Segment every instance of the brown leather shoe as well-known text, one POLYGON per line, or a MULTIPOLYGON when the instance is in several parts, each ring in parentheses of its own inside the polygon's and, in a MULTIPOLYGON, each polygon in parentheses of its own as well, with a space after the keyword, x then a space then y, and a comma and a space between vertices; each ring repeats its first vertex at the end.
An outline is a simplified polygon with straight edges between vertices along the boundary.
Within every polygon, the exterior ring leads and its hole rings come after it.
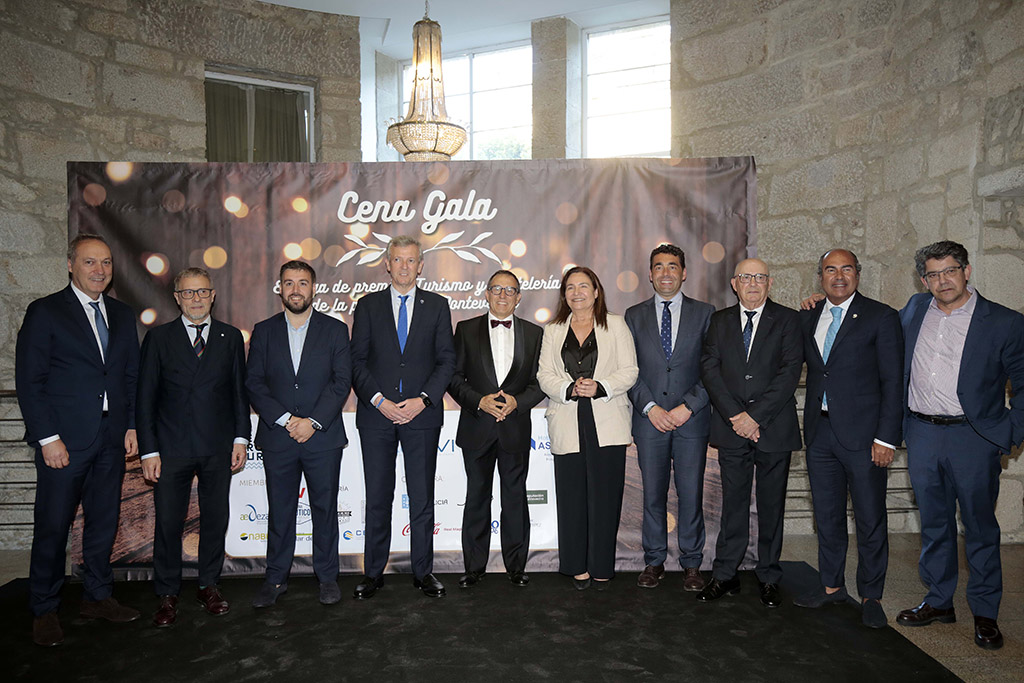
POLYGON ((56 612, 52 612, 33 618, 33 642, 38 645, 45 647, 50 647, 62 644, 64 640, 63 632, 56 612))
POLYGON ((103 600, 97 601, 82 600, 79 616, 88 619, 102 619, 117 623, 126 623, 138 619, 141 615, 139 611, 121 604, 111 596, 103 600))
POLYGON ((160 597, 159 607, 153 618, 153 624, 157 627, 165 627, 173 625, 176 622, 178 597, 174 595, 164 595, 160 597))
POLYGON ((229 611, 230 607, 229 603, 221 595, 217 586, 209 586, 197 591, 197 600, 210 615, 219 616, 225 614, 229 611))
POLYGON ((700 572, 699 568, 684 568, 684 580, 683 585, 684 591, 693 592, 700 592, 706 585, 705 579, 700 572))
POLYGON ((647 565, 638 577, 637 586, 644 588, 656 588, 665 574, 665 570, 663 565, 647 565))
POLYGON ((1003 637, 995 620, 984 617, 974 616, 975 628, 975 635, 974 639, 976 644, 983 649, 998 649, 1002 647, 1003 643, 1003 637))
POLYGON ((956 621, 955 610, 953 607, 946 609, 937 609, 929 605, 923 601, 919 606, 909 609, 901 611, 898 615, 896 620, 898 624, 905 626, 924 626, 937 621, 941 623, 953 623, 956 621))

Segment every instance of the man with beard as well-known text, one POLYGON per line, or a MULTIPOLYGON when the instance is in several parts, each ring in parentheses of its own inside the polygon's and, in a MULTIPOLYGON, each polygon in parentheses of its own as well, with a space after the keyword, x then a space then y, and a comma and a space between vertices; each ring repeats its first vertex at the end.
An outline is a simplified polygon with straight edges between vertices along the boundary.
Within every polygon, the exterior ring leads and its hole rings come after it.
POLYGON ((351 387, 351 363, 347 324, 311 309, 316 278, 314 269, 305 262, 291 261, 280 267, 280 295, 286 310, 256 325, 251 336, 246 385, 252 406, 260 416, 254 445, 262 450, 269 509, 269 526, 265 583, 252 603, 256 608, 269 607, 287 590, 287 577, 294 557, 296 512, 301 479, 304 474, 312 521, 313 567, 319 582, 319 601, 326 606, 339 602, 337 496, 342 450, 348 444, 341 413, 351 387))

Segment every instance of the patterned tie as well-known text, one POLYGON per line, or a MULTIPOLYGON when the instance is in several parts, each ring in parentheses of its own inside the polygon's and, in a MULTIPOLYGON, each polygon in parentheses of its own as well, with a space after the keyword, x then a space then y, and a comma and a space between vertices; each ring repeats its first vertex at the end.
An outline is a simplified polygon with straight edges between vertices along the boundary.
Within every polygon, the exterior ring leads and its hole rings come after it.
MULTIPOLYGON (((833 345, 841 324, 843 309, 838 306, 831 307, 832 321, 827 330, 823 346, 822 356, 823 361, 827 362, 833 345)), ((822 410, 828 410, 827 397, 823 391, 822 404, 822 410)))
POLYGON ((743 340, 746 354, 748 359, 753 335, 753 319, 756 314, 756 311, 744 311, 747 317, 746 323, 743 329, 743 340))
POLYGON ((107 353, 109 338, 109 332, 98 301, 96 302, 89 302, 94 311, 94 316, 97 332, 99 337, 104 359, 105 360, 107 353))
POLYGON ((189 327, 196 328, 196 333, 193 348, 197 357, 202 357, 206 345, 203 339, 202 334, 203 329, 208 325, 204 323, 202 324, 190 324, 189 327))
POLYGON ((660 336, 663 349, 665 354, 666 360, 670 359, 672 352, 671 325, 671 314, 670 307, 671 301, 663 301, 663 310, 661 320, 660 336))

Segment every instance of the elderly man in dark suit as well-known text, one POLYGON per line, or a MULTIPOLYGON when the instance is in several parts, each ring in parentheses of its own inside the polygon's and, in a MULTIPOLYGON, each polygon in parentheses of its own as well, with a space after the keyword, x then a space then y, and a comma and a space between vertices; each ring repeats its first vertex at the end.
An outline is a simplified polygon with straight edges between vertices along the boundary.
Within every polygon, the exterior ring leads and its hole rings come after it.
POLYGON ((338 544, 337 501, 342 452, 348 443, 341 412, 351 388, 351 360, 347 324, 311 309, 317 276, 310 264, 291 260, 280 267, 280 294, 285 311, 255 325, 250 342, 246 385, 252 406, 260 416, 254 445, 262 450, 269 509, 266 578, 252 605, 257 608, 270 607, 287 589, 287 577, 293 561, 296 540, 295 527, 300 483, 304 474, 312 523, 312 566, 319 582, 319 601, 326 606, 340 602, 338 544))
POLYGON ((228 504, 232 471, 243 465, 251 428, 245 382, 244 344, 240 330, 210 317, 216 294, 207 270, 188 267, 174 278, 174 298, 183 315, 149 331, 142 345, 136 412, 143 477, 153 483, 156 518, 154 546, 154 588, 161 601, 152 622, 160 628, 175 623, 181 580, 182 534, 194 477, 198 477, 200 533, 197 601, 214 617, 228 612, 230 607, 219 591, 218 581, 223 563, 229 509, 228 504))
POLYGON ((848 600, 844 577, 847 548, 847 492, 852 500, 857 530, 858 557, 857 590, 862 602, 862 621, 871 628, 882 628, 888 623, 880 602, 885 581, 888 556, 886 497, 887 467, 891 464, 896 447, 902 440, 901 428, 902 418, 902 332, 896 311, 857 292, 861 265, 852 251, 834 248, 819 258, 818 273, 826 299, 814 308, 800 313, 807 371, 804 422, 807 464, 818 537, 821 586, 811 593, 794 599, 796 606, 815 608, 848 600))
POLYGON ((520 281, 511 271, 499 270, 490 277, 485 295, 489 308, 488 314, 460 322, 455 330, 456 368, 448 390, 462 407, 456 440, 463 453, 467 477, 467 492, 463 518, 462 543, 466 573, 459 580, 459 587, 468 588, 481 580, 485 574, 489 551, 492 489, 495 464, 499 474, 501 507, 500 524, 501 548, 507 575, 514 586, 527 586, 529 579, 525 569, 529 548, 530 526, 526 489, 531 443, 531 409, 545 397, 536 379, 543 329, 512 314, 521 300, 520 281))
POLYGON ((773 609, 781 604, 778 586, 782 573, 780 565, 785 497, 791 452, 801 446, 794 394, 801 372, 803 356, 798 313, 768 299, 772 281, 767 265, 759 259, 747 259, 738 264, 731 282, 740 304, 714 313, 705 339, 701 377, 715 409, 711 424, 710 441, 717 448, 722 480, 722 519, 711 580, 696 599, 709 602, 741 591, 737 571, 745 552, 749 536, 749 499, 755 468, 758 523, 758 555, 756 568, 762 604, 773 609))
POLYGON ((916 270, 928 292, 914 295, 900 313, 906 341, 903 380, 906 391, 904 433, 908 451, 910 477, 920 512, 922 548, 919 565, 921 579, 929 590, 921 604, 898 614, 897 623, 906 626, 923 626, 936 622, 947 623, 956 621, 953 599, 958 580, 957 507, 965 530, 967 560, 970 572, 965 593, 975 621, 975 644, 988 650, 1002 647, 1003 639, 997 620, 1002 591, 999 526, 995 514, 1001 468, 1001 456, 1024 440, 1024 315, 985 299, 969 282, 972 272, 966 248, 952 241, 942 241, 921 248, 915 255, 916 270), (1013 396, 1006 407, 1006 382, 1011 382, 1013 396))
POLYGON ((355 599, 370 599, 382 586, 391 546, 391 515, 395 484, 397 449, 401 443, 409 502, 411 555, 414 586, 430 597, 444 597, 445 587, 433 574, 434 488, 438 444, 443 420, 443 397, 456 366, 449 307, 446 298, 415 287, 423 266, 421 247, 415 238, 399 235, 389 241, 386 265, 392 284, 387 289, 364 296, 358 302, 354 313, 352 347, 354 388, 359 399, 356 418, 362 449, 366 495, 366 524, 364 540, 364 576, 354 591, 355 599))
POLYGON ((703 506, 703 485, 711 411, 708 395, 700 379, 701 350, 714 308, 709 304, 686 297, 680 289, 686 278, 685 254, 678 246, 663 243, 652 251, 650 258, 650 279, 656 295, 626 310, 625 319, 634 339, 640 377, 628 394, 633 408, 632 427, 642 479, 644 506, 642 532, 645 566, 636 583, 643 588, 656 588, 664 574, 668 547, 667 534, 667 498, 670 479, 673 475, 678 502, 677 534, 684 591, 701 591, 705 585, 700 569, 705 541, 703 506))
POLYGON ((84 592, 80 616, 124 623, 139 618, 139 611, 119 604, 112 596, 113 575, 109 562, 118 523, 125 458, 136 454, 135 405, 139 350, 134 313, 128 306, 104 294, 112 279, 113 263, 108 243, 99 235, 79 234, 70 243, 66 260, 71 281, 64 290, 30 303, 18 335, 16 350, 16 386, 28 443, 36 448, 37 483, 29 583, 34 642, 45 647, 61 644, 64 637, 57 614, 65 572, 67 535, 80 502, 86 519, 83 532, 84 592))

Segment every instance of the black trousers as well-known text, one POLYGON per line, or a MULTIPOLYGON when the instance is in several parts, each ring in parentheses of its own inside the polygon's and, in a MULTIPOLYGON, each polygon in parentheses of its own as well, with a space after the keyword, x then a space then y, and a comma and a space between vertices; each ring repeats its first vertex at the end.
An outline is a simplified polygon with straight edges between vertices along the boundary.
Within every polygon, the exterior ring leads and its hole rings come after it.
POLYGON ((466 571, 482 572, 486 569, 492 533, 491 508, 494 469, 498 468, 501 509, 499 527, 504 565, 508 573, 524 571, 529 550, 530 520, 527 503, 526 486, 530 453, 529 449, 516 452, 504 450, 497 437, 483 449, 462 449, 467 477, 467 492, 462 525, 462 544, 466 571))
POLYGON ((716 555, 713 565, 713 577, 721 581, 733 579, 744 557, 749 538, 750 495, 756 469, 756 497, 758 521, 758 554, 755 572, 760 581, 766 583, 778 583, 782 576, 780 562, 783 534, 783 518, 791 451, 773 452, 760 451, 752 441, 743 447, 732 449, 721 448, 718 452, 722 484, 722 512, 721 527, 716 546, 716 555))
POLYGON ((624 484, 626 445, 599 446, 590 399, 580 399, 578 409, 580 452, 554 456, 554 463, 558 522, 559 554, 559 573, 573 576, 589 572, 592 577, 599 579, 611 579, 615 574, 616 541, 620 518, 624 484))
POLYGON ((112 595, 113 575, 110 566, 110 557, 118 525, 125 460, 123 434, 115 435, 109 431, 109 418, 104 417, 95 442, 85 450, 69 450, 69 465, 59 469, 48 467, 43 461, 41 449, 36 449, 35 461, 37 480, 34 514, 34 530, 30 564, 30 608, 36 617, 58 610, 60 593, 65 577, 66 548, 68 536, 78 505, 82 504, 84 519, 82 547, 84 598, 96 602, 112 595))
POLYGON ((229 497, 231 477, 229 453, 196 457, 161 457, 161 474, 154 488, 154 500, 156 516, 154 539, 154 590, 159 595, 178 595, 181 585, 182 555, 182 534, 190 500, 193 477, 197 477, 200 514, 200 530, 198 576, 200 586, 216 586, 220 576, 224 558, 225 536, 228 525, 229 497))

